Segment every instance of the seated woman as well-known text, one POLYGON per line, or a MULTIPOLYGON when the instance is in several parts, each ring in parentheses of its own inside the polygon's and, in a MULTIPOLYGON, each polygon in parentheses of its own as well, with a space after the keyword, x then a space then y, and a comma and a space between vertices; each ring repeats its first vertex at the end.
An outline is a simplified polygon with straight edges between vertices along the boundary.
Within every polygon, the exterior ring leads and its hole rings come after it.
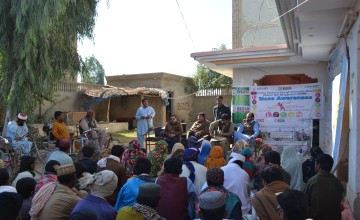
POLYGON ((214 168, 219 168, 226 165, 226 162, 223 156, 222 147, 220 146, 216 146, 211 149, 209 156, 205 162, 205 166, 207 169, 214 168))
POLYGON ((251 181, 256 172, 256 168, 251 159, 253 152, 250 148, 247 148, 241 151, 241 156, 242 154, 245 158, 245 161, 243 165, 243 169, 246 171, 249 176, 249 177, 251 181))

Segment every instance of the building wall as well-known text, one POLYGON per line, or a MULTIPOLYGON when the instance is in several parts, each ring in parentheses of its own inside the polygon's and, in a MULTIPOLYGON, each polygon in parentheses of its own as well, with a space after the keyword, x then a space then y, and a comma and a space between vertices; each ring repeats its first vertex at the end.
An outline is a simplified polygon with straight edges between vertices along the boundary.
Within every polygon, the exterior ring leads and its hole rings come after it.
MULTIPOLYGON (((349 69, 350 91, 350 125, 349 148, 349 178, 347 186, 347 198, 348 198, 356 219, 360 219, 360 167, 358 166, 360 159, 360 148, 358 147, 360 144, 359 138, 360 134, 360 119, 359 121, 360 113, 360 79, 359 75, 360 71, 360 51, 359 53, 360 45, 360 34, 359 36, 360 28, 360 20, 359 16, 354 24, 352 29, 347 38, 347 43, 349 50, 350 64, 349 69)), ((358 12, 360 9, 360 3, 358 3, 355 8, 358 12)))
POLYGON ((37 116, 41 115, 44 121, 40 122, 43 123, 52 118, 55 112, 55 111, 70 112, 78 112, 83 111, 81 104, 78 99, 77 91, 59 91, 56 95, 54 99, 54 103, 46 101, 36 107, 33 113, 36 117, 37 116))
POLYGON ((233 49, 240 48, 244 48, 256 46, 263 46, 283 44, 286 43, 284 35, 280 23, 280 19, 273 22, 269 22, 271 21, 279 16, 276 7, 275 0, 233 0, 233 49))
MULTIPOLYGON (((252 86, 255 80, 259 80, 266 75, 273 75, 286 74, 296 74, 303 73, 307 75, 312 78, 317 78, 319 83, 323 84, 323 88, 325 99, 324 107, 325 105, 326 107, 328 98, 327 95, 328 82, 327 73, 327 62, 320 62, 319 64, 309 65, 288 66, 266 67, 261 67, 256 69, 250 68, 234 69, 233 86, 252 86)), ((321 147, 325 147, 325 139, 326 121, 325 119, 328 112, 324 110, 324 118, 320 120, 320 127, 319 142, 321 147)), ((331 154, 331 149, 329 149, 329 146, 326 146, 326 152, 331 154)), ((281 82, 278 83, 281 84, 281 82)))
MULTIPOLYGON (((192 91, 192 79, 188 77, 180 76, 172 74, 165 73, 159 72, 161 73, 151 73, 143 74, 127 75, 111 76, 107 78, 108 85, 120 87, 137 87, 160 88, 168 92, 169 92, 170 96, 169 100, 171 108, 165 107, 160 99, 154 98, 149 99, 149 104, 156 110, 156 115, 154 120, 155 126, 164 126, 168 120, 168 116, 171 114, 175 114, 180 121, 188 121, 190 111, 193 103, 193 99, 191 95, 192 91)), ((141 104, 138 102, 130 102, 132 103, 131 107, 129 104, 128 108, 135 109, 134 113, 141 104)))

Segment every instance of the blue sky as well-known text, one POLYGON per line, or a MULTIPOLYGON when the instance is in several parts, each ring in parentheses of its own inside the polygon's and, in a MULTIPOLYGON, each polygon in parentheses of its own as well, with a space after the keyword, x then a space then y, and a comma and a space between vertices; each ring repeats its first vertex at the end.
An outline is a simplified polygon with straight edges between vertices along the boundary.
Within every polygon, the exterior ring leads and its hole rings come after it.
POLYGON ((107 75, 114 75, 159 72, 165 72, 187 76, 195 74, 197 62, 190 57, 191 52, 210 51, 224 43, 231 49, 232 13, 231 9, 232 5, 232 0, 178 0, 182 12, 189 30, 186 27, 177 4, 176 0, 110 0, 108 6, 105 0, 101 0, 98 6, 98 15, 94 32, 95 36, 93 41, 88 39, 78 42, 78 51, 83 58, 94 54, 103 66, 107 75))

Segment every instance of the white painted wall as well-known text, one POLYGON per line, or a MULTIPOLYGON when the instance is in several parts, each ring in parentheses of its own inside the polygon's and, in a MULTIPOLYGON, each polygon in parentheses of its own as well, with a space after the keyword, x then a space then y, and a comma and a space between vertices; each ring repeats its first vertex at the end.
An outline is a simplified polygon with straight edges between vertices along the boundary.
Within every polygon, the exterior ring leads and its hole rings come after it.
MULTIPOLYGON (((360 169, 359 165, 360 157, 360 147, 359 149, 360 141, 359 139, 360 135, 360 119, 359 121, 360 113, 360 79, 359 75, 360 71, 360 51, 359 53, 360 45, 360 37, 359 33, 360 29, 360 18, 358 18, 353 27, 347 38, 347 44, 349 49, 350 65, 349 71, 350 71, 349 77, 350 83, 350 129, 349 152, 349 178, 347 188, 347 198, 348 198, 353 211, 355 215, 356 219, 360 219, 360 199, 359 195, 360 191, 360 169)), ((356 11, 360 10, 360 3, 358 3, 356 7, 356 11)))

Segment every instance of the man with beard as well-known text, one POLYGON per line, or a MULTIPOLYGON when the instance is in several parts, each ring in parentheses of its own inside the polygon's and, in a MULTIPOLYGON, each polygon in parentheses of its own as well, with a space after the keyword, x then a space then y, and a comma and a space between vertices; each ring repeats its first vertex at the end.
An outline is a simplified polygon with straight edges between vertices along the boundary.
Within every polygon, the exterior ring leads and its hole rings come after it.
POLYGON ((26 136, 27 136, 28 132, 28 128, 26 124, 27 118, 28 118, 26 114, 24 113, 18 113, 16 121, 10 121, 7 126, 7 134, 6 136, 10 138, 12 142, 11 143, 14 149, 19 148, 21 149, 21 154, 24 155, 28 155, 30 152, 32 146, 32 142, 30 142, 26 136))
POLYGON ((183 129, 181 124, 177 119, 175 115, 171 115, 170 120, 166 125, 165 128, 165 140, 168 144, 168 152, 170 153, 175 143, 179 143, 180 141, 180 137, 183 132, 183 129))

